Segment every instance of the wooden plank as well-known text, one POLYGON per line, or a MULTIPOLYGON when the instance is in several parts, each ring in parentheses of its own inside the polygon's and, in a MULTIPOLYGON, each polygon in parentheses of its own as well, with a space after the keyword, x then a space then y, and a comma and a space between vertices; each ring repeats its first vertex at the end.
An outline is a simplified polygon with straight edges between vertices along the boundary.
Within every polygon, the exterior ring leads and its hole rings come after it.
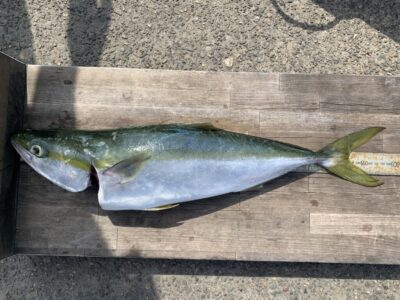
POLYGON ((243 246, 241 250, 236 252, 236 259, 241 260, 266 261, 300 261, 323 262, 359 263, 378 264, 398 264, 400 257, 400 250, 398 247, 400 240, 396 237, 366 236, 323 235, 304 236, 288 235, 277 237, 269 236, 261 240, 256 240, 253 238, 239 240, 239 243, 243 246))
POLYGON ((354 112, 355 111, 376 114, 381 113, 397 115, 400 111, 400 104, 398 100, 400 95, 400 77, 368 76, 334 75, 314 75, 282 74, 280 77, 280 88, 282 91, 296 93, 309 93, 314 92, 320 94, 320 111, 354 112))
POLYGON ((259 113, 255 111, 222 110, 208 109, 176 108, 161 107, 147 108, 140 108, 113 106, 91 105, 90 106, 77 104, 72 107, 61 105, 36 104, 27 108, 26 121, 25 126, 32 128, 63 128, 98 129, 124 127, 138 125, 177 123, 211 123, 221 128, 228 129, 244 133, 255 134, 259 134, 259 113))
MULTIPOLYGON (((202 71, 195 71, 157 70, 143 69, 121 68, 75 67, 28 65, 28 75, 27 79, 28 91, 33 91, 37 86, 44 94, 49 87, 58 89, 62 87, 66 88, 75 87, 81 88, 84 86, 94 87, 98 88, 100 84, 105 87, 126 88, 130 86, 136 87, 145 88, 192 90, 207 90, 211 91, 222 90, 229 90, 231 87, 230 82, 232 75, 236 75, 240 77, 244 74, 254 74, 254 76, 262 77, 268 80, 272 78, 277 81, 278 75, 273 74, 253 73, 232 73, 226 72, 222 73, 202 71)), ((59 91, 54 92, 59 94, 59 91)))
POLYGON ((117 228, 111 229, 103 230, 103 222, 99 218, 99 207, 97 199, 97 193, 94 189, 90 189, 84 193, 70 193, 54 185, 49 185, 47 180, 37 174, 24 164, 21 169, 19 200, 18 202, 17 235, 17 251, 32 249, 32 247, 52 249, 62 249, 64 255, 74 253, 83 254, 82 248, 91 249, 111 249, 116 248, 117 228))
POLYGON ((383 236, 400 236, 400 215, 366 214, 344 214, 322 213, 310 213, 310 234, 337 235, 353 235, 358 236, 362 235, 383 236))
POLYGON ((281 194, 261 193, 252 195, 251 200, 239 202, 241 211, 256 211, 270 215, 281 214, 283 210, 285 213, 298 214, 306 217, 310 213, 353 213, 355 212, 365 214, 372 212, 379 214, 400 214, 400 199, 399 195, 382 195, 373 193, 365 194, 348 193, 344 192, 335 194, 322 192, 320 193, 299 193, 281 194))
POLYGON ((173 107, 214 108, 229 108, 229 80, 224 80, 223 76, 217 76, 210 72, 183 73, 175 71, 149 72, 144 70, 93 68, 84 68, 46 67, 29 65, 28 75, 27 79, 28 83, 27 98, 28 106, 32 103, 46 103, 50 102, 54 104, 74 104, 75 97, 79 97, 79 103, 88 105, 101 103, 102 105, 140 107, 173 107), (95 71, 96 76, 92 77, 95 71))
POLYGON ((15 227, 16 191, 19 159, 15 154, 10 144, 10 138, 22 125, 23 108, 25 101, 26 71, 25 65, 7 56, 0 52, 0 258, 7 256, 13 253, 15 233, 15 227))
MULTIPOLYGON (((265 137, 275 139, 294 144, 314 150, 318 150, 325 146, 336 139, 353 132, 371 126, 386 126, 389 130, 400 127, 400 118, 396 115, 371 114, 349 113, 300 112, 280 111, 276 112, 264 111, 260 111, 260 134, 265 137)), ((356 150, 358 151, 371 152, 383 152, 383 144, 382 140, 385 135, 385 131, 379 135, 365 145, 356 150)))
POLYGON ((316 173, 309 176, 309 193, 338 193, 339 189, 343 193, 348 195, 348 197, 353 194, 368 194, 373 193, 376 195, 396 195, 398 192, 398 186, 400 182, 400 177, 396 176, 383 176, 379 178, 384 182, 384 184, 373 188, 373 189, 354 184, 350 182, 346 181, 343 182, 330 174, 316 173))
MULTIPOLYGON (((187 257, 191 257, 191 259, 212 260, 236 260, 235 252, 231 251, 225 252, 219 251, 221 252, 202 250, 204 251, 184 251, 166 250, 162 250, 138 249, 133 248, 129 249, 118 249, 114 250, 94 249, 84 249, 84 256, 98 256, 102 257, 106 256, 119 257, 136 257, 147 258, 170 259, 187 259, 187 257)), ((43 251, 50 251, 47 249, 43 249, 43 251)))
MULTIPOLYGON (((386 130, 386 131, 383 136, 383 148, 384 152, 391 153, 398 153, 398 152, 400 148, 400 131, 398 130, 386 130)), ((398 129, 398 127, 395 128, 398 129)))
POLYGON ((319 109, 319 95, 311 93, 303 94, 302 93, 296 94, 291 94, 279 91, 275 92, 271 91, 266 85, 263 89, 252 90, 242 89, 232 89, 231 102, 232 107, 239 109, 249 109, 272 110, 282 110, 280 109, 300 111, 301 110, 307 110, 314 111, 319 109))
MULTIPOLYGON (((95 188, 81 193, 69 193, 55 186, 24 165, 21 168, 16 252, 20 253, 167 258, 296 261, 370 263, 400 263, 400 238, 395 231, 400 214, 399 177, 389 176, 379 177, 385 184, 374 189, 357 186, 326 173, 291 173, 268 183, 260 190, 233 194, 182 204, 178 208, 160 212, 105 212, 98 207, 95 188), (343 226, 339 217, 328 223, 322 216, 357 216, 359 234, 349 234, 352 225, 349 218, 343 226), (372 223, 371 218, 377 218, 370 232, 363 234, 363 225, 372 223), (343 232, 335 232, 336 228, 342 228, 343 232)), ((221 128, 280 140, 317 150, 341 136, 368 126, 386 126, 387 130, 359 150, 368 152, 398 152, 400 121, 397 105, 393 100, 398 94, 398 77, 366 77, 360 76, 193 72, 125 69, 52 67, 29 66, 25 128, 110 128, 157 123, 210 122, 221 128), (331 103, 343 101, 347 102, 343 108, 337 108, 331 103), (377 110, 372 109, 371 104, 377 102, 377 110)))
POLYGON ((288 93, 279 89, 279 74, 251 73, 232 73, 231 106, 229 107, 240 109, 252 109, 261 110, 265 109, 270 110, 277 110, 281 109, 286 110, 317 110, 319 107, 319 95, 316 93, 288 93))
POLYGON ((29 248, 29 249, 38 248, 44 248, 53 250, 56 249, 68 249, 82 252, 82 249, 104 249, 111 250, 116 248, 116 232, 108 232, 101 229, 94 229, 93 226, 84 226, 78 231, 76 231, 76 226, 65 227, 59 225, 55 225, 52 227, 48 227, 42 226, 26 228, 17 230, 17 237, 18 243, 16 246, 16 251, 20 253, 20 249, 29 248))
MULTIPOLYGON (((381 96, 390 92, 397 93, 400 86, 400 78, 397 76, 374 76, 350 75, 328 74, 280 74, 280 90, 298 92, 317 92, 321 93, 325 92, 334 93, 340 93, 343 89, 353 94, 374 94, 381 96)), ((358 110, 358 107, 352 111, 358 110)))

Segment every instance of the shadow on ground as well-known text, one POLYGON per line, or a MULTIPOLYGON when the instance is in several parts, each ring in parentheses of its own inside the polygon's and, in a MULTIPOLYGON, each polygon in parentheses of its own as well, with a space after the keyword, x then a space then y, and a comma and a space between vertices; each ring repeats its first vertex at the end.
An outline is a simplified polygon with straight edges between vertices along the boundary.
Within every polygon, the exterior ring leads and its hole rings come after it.
POLYGON ((313 25, 287 13, 285 9, 292 5, 292 1, 278 0, 271 0, 271 2, 284 20, 295 26, 308 30, 316 31, 329 29, 337 25, 340 21, 349 19, 358 18, 362 20, 380 32, 398 43, 400 42, 400 2, 396 0, 381 1, 377 0, 371 1, 365 1, 349 0, 345 1, 339 0, 312 0, 312 2, 323 9, 330 14, 334 16, 334 20, 327 22, 321 19, 320 24, 317 19, 313 25))
MULTIPOLYGON (((99 267, 95 273, 85 272, 85 268, 90 270, 93 264, 85 265, 88 260, 82 259, 55 257, 44 258, 40 257, 31 257, 15 256, 2 261, 0 265, 0 271, 9 276, 4 287, 4 275, 0 275, 0 298, 47 298, 58 297, 67 298, 68 294, 73 297, 82 296, 82 289, 86 298, 91 294, 93 298, 106 297, 113 281, 121 277, 118 270, 113 270, 112 278, 108 277, 109 273, 105 273, 103 268, 99 267), (16 266, 30 269, 35 275, 30 277, 31 272, 24 269, 15 274, 12 269, 16 266), (63 274, 67 273, 74 274, 79 274, 76 281, 72 281, 63 274), (92 290, 87 292, 84 287, 88 287, 92 290), (25 277, 20 281, 15 277, 25 277)), ((69 11, 69 18, 67 36, 71 62, 75 66, 97 66, 101 57, 108 30, 112 5, 111 0, 90 0, 86 1, 70 0, 68 5, 69 11)), ((21 37, 24 49, 22 53, 14 53, 17 57, 28 63, 35 63, 33 52, 33 39, 30 30, 30 24, 25 2, 21 0, 9 5, 2 11, 9 14, 17 14, 20 22, 16 24, 16 28, 7 28, 7 35, 0 31, 0 37, 7 43, 17 36, 21 37)), ((61 122, 52 123, 52 127, 60 127, 75 128, 75 97, 74 88, 65 89, 64 100, 60 117, 56 118, 61 122), (68 116, 68 120, 63 120, 63 115, 68 116)), ((124 293, 134 291, 135 297, 157 299, 150 277, 145 279, 136 281, 137 285, 130 284, 129 288, 123 288, 116 284, 124 293)), ((49 97, 49 93, 39 93, 40 89, 34 88, 35 93, 30 96, 30 109, 41 108, 43 114, 44 107, 40 108, 40 104, 46 103, 45 97, 49 97)), ((46 72, 40 70, 35 84, 46 84, 52 80, 46 72)), ((72 69, 69 80, 64 81, 64 84, 73 86, 77 75, 76 69, 72 69)), ((13 51, 5 51, 13 56, 13 51)), ((101 241, 97 241, 101 244, 106 244, 101 241)), ((28 119, 25 125, 30 123, 28 119)))

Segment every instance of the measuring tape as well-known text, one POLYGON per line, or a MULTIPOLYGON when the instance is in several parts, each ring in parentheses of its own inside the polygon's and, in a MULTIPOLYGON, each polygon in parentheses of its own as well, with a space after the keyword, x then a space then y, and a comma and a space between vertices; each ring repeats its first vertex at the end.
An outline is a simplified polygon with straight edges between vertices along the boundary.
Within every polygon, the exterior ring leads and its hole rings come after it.
MULTIPOLYGON (((400 175, 400 154, 378 153, 374 153, 352 152, 350 155, 349 160, 358 167, 365 171, 367 173, 371 175, 400 175)), ((294 172, 322 172, 324 169, 316 165, 309 165, 298 168, 294 172)))

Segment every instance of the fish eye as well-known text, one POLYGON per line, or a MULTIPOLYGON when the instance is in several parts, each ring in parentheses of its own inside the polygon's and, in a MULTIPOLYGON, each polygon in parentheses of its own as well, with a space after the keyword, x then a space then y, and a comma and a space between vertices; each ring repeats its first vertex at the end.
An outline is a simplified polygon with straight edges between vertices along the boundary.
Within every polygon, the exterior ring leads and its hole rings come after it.
POLYGON ((42 157, 44 155, 44 151, 42 147, 39 145, 35 145, 31 146, 31 147, 29 151, 34 155, 38 157, 42 157))

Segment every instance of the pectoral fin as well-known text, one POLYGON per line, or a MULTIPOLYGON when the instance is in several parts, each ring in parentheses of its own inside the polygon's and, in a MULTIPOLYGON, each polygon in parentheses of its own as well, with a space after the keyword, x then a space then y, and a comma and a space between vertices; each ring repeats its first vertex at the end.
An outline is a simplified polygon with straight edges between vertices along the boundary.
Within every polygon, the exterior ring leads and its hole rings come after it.
POLYGON ((158 211, 170 209, 176 207, 180 205, 178 204, 170 204, 168 205, 164 205, 160 206, 147 209, 145 210, 148 211, 158 211))
POLYGON ((150 155, 146 154, 140 154, 133 157, 124 160, 117 163, 103 172, 104 175, 114 177, 118 183, 122 184, 132 180, 144 165, 151 157, 150 155))

